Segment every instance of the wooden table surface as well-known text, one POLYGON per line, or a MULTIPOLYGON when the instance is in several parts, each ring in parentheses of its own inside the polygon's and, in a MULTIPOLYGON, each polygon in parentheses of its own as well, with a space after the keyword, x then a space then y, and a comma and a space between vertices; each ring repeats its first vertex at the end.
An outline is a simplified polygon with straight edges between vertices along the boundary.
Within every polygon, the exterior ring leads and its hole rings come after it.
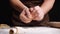
MULTIPOLYGON (((55 27, 60 28, 60 22, 49 22, 49 25, 55 27)), ((11 27, 6 24, 0 24, 0 28, 9 28, 11 27)))

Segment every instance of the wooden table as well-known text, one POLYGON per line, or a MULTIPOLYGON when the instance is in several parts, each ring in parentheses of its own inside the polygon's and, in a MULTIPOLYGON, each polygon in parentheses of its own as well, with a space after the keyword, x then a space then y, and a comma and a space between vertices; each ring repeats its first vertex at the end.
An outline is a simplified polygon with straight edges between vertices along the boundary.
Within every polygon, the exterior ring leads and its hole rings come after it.
MULTIPOLYGON (((53 27, 60 28, 60 22, 49 22, 49 25, 53 27)), ((0 28, 9 28, 11 27, 6 24, 0 24, 0 28)))

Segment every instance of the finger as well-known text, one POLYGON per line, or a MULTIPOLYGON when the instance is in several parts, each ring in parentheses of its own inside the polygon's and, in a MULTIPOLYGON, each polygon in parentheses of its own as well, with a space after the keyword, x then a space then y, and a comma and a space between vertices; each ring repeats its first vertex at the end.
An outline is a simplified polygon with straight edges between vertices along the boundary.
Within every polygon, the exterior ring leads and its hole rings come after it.
POLYGON ((28 19, 25 15, 21 15, 21 17, 23 20, 27 20, 28 19))
POLYGON ((27 19, 27 17, 25 15, 25 11, 24 9, 20 15, 21 18, 27 19))
POLYGON ((36 19, 40 16, 39 15, 37 10, 33 10, 33 18, 34 16, 33 20, 38 20, 36 19))
POLYGON ((20 15, 22 16, 20 18, 22 22, 27 23, 29 23, 33 20, 28 18, 24 15, 20 15))
POLYGON ((23 10, 21 14, 20 13, 20 18, 22 22, 27 23, 31 22, 32 20, 32 19, 27 17, 26 14, 27 13, 29 13, 25 10, 27 9, 23 10))
POLYGON ((26 14, 26 13, 25 9, 23 12, 22 10, 21 17, 26 20, 29 19, 26 14))
POLYGON ((32 18, 32 16, 29 10, 26 10, 27 16, 28 18, 32 18))
POLYGON ((20 16, 21 22, 22 20, 25 24, 27 22, 28 18, 24 15, 21 14, 20 16))
POLYGON ((21 13, 24 15, 25 13, 25 8, 21 13))
POLYGON ((37 11, 34 7, 32 11, 34 13, 37 11))
POLYGON ((32 14, 34 17, 37 13, 37 11, 35 10, 33 10, 32 14))
POLYGON ((42 12, 41 12, 37 15, 39 16, 35 16, 35 20, 40 21, 42 20, 44 16, 42 12))
POLYGON ((34 11, 33 10, 33 8, 30 8, 30 12, 34 11))
POLYGON ((27 10, 24 11, 28 14, 26 15, 30 15, 30 12, 28 8, 27 10))
POLYGON ((35 10, 39 10, 41 8, 39 6, 35 6, 34 8, 35 10))

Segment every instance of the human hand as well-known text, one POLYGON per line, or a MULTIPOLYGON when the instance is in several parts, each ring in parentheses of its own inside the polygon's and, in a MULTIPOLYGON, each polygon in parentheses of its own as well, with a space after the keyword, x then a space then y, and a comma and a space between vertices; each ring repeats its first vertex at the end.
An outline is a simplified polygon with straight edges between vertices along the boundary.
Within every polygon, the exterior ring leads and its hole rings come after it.
POLYGON ((21 21, 25 23, 30 23, 32 20, 32 16, 29 10, 29 8, 25 8, 21 13, 19 17, 20 17, 21 21))
POLYGON ((31 14, 32 12, 33 20, 41 21, 43 19, 44 15, 43 11, 39 6, 35 6, 35 7, 30 8, 31 14))

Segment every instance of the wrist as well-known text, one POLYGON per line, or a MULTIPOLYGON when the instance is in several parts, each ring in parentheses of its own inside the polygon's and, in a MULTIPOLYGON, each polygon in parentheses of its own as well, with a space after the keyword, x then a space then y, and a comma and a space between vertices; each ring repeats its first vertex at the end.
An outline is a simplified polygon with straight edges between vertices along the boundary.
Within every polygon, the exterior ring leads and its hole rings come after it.
POLYGON ((21 8, 20 6, 20 11, 22 11, 28 8, 29 7, 23 6, 21 8))
POLYGON ((28 7, 24 6, 23 9, 24 11, 24 9, 28 9, 28 7))
POLYGON ((47 8, 40 6, 39 6, 43 11, 43 12, 45 16, 48 12, 49 11, 45 9, 47 8))

